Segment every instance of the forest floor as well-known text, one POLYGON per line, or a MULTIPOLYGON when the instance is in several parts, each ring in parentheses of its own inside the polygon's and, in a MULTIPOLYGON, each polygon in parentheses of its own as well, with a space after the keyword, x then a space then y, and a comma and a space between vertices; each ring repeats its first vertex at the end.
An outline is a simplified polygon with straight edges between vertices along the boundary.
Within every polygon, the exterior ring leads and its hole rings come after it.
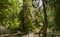
POLYGON ((38 35, 37 34, 35 34, 33 32, 28 34, 30 34, 22 35, 22 36, 20 36, 18 33, 17 34, 11 34, 12 32, 9 29, 6 29, 5 27, 0 28, 0 37, 38 37, 38 35), (11 35, 10 34, 11 34, 11 35))
MULTIPOLYGON (((3 28, 0 28, 0 37, 39 37, 39 35, 32 32, 28 34, 20 36, 20 34, 18 33, 10 34, 13 32, 11 30, 4 28, 6 27, 1 27, 3 28)), ((49 35, 53 36, 51 35, 56 36, 60 37, 60 33, 58 34, 59 33, 54 34, 56 33, 49 33, 49 35)), ((48 37, 49 37, 49 36, 48 35, 48 37)))
POLYGON ((27 34, 20 37, 40 37, 38 35, 33 33, 31 33, 27 34))

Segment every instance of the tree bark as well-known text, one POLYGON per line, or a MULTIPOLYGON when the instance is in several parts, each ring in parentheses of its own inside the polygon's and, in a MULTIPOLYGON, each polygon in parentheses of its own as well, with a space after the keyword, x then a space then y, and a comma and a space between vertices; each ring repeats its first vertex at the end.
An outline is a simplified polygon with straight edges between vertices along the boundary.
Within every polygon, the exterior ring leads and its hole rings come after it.
POLYGON ((46 35, 47 30, 47 26, 48 22, 47 24, 47 18, 46 9, 45 5, 44 0, 42 0, 43 4, 44 16, 44 24, 40 31, 39 30, 39 36, 42 37, 48 37, 46 36, 47 34, 46 35), (40 33, 42 33, 42 36, 40 36, 41 34, 40 33))

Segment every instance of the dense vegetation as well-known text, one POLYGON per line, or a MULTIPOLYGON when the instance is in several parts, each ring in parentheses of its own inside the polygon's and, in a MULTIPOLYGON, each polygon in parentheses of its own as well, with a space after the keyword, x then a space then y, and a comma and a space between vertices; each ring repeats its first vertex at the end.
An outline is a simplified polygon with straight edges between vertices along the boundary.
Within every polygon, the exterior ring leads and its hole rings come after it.
POLYGON ((0 29, 2 27, 6 27, 6 28, 11 30, 14 31, 19 32, 17 31, 21 32, 21 35, 23 33, 24 34, 32 32, 37 33, 39 33, 39 36, 41 32, 42 33, 44 37, 46 33, 55 32, 59 32, 60 31, 59 27, 60 29, 60 3, 59 5, 60 0, 0 0, 0 29))

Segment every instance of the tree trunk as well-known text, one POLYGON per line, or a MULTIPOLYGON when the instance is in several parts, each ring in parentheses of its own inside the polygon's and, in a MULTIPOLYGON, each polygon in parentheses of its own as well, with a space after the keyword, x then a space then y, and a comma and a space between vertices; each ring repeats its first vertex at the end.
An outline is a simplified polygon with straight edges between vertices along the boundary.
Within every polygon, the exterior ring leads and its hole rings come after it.
POLYGON ((47 34, 46 35, 47 29, 47 23, 48 25, 47 21, 47 17, 45 5, 44 0, 42 0, 43 4, 44 16, 44 24, 40 31, 39 32, 39 36, 41 37, 48 37, 46 36, 47 34), (42 33, 42 36, 41 35, 42 33))

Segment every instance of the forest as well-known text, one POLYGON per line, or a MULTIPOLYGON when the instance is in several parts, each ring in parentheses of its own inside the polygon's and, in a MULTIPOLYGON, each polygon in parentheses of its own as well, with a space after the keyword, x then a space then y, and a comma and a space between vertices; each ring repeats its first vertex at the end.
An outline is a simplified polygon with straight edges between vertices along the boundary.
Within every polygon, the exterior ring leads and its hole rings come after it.
POLYGON ((60 37, 60 0, 0 0, 0 37, 60 37))

